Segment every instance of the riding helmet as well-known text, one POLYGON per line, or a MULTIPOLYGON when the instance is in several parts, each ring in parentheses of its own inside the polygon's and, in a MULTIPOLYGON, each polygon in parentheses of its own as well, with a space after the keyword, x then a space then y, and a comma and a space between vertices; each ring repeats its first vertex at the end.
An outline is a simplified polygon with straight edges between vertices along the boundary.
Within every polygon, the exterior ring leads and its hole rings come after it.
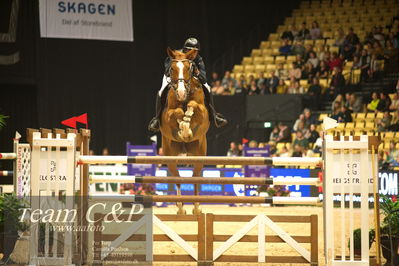
POLYGON ((195 38, 191 37, 192 38, 188 38, 185 42, 184 45, 184 49, 189 49, 200 50, 200 45, 199 41, 195 38))

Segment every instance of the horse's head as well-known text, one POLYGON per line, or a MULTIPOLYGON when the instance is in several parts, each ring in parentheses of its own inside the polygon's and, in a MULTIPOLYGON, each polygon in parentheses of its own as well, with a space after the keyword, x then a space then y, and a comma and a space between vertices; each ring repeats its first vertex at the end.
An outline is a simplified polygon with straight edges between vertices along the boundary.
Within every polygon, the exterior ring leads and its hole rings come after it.
POLYGON ((178 100, 183 102, 187 100, 187 98, 191 91, 191 80, 193 76, 194 66, 193 61, 197 55, 198 51, 196 50, 191 50, 186 53, 178 51, 173 51, 168 46, 167 52, 171 60, 171 65, 169 71, 169 75, 171 79, 171 85, 175 92, 178 100))

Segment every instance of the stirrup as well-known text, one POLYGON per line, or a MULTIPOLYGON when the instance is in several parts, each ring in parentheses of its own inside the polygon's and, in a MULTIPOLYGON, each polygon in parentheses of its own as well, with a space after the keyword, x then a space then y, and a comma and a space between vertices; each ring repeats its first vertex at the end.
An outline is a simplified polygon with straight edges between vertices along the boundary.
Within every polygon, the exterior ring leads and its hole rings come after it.
POLYGON ((148 130, 154 132, 158 132, 160 128, 160 122, 158 118, 156 117, 154 117, 150 122, 148 126, 148 130))

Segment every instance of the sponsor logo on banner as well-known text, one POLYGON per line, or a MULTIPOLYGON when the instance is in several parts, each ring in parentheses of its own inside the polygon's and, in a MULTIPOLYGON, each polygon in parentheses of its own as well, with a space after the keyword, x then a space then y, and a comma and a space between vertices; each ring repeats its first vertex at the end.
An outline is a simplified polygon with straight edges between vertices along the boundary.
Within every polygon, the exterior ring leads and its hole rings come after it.
POLYGON ((132 0, 88 0, 84 1, 70 0, 39 0, 40 20, 40 29, 41 37, 58 38, 90 39, 107 40, 133 41, 133 29, 132 6, 132 0))

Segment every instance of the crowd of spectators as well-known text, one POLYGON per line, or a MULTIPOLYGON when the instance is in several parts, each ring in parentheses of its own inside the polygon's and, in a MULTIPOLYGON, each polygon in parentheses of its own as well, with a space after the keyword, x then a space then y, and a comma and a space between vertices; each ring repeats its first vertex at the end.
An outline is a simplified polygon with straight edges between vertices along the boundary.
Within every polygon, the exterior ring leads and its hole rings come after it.
POLYGON ((345 34, 341 28, 336 31, 334 45, 335 49, 331 49, 330 45, 324 44, 317 45, 305 44, 305 40, 315 40, 323 38, 323 33, 315 20, 309 30, 305 22, 298 31, 294 24, 286 31, 282 33, 281 38, 283 44, 280 48, 280 54, 293 56, 297 58, 287 67, 283 63, 277 64, 276 69, 266 73, 261 71, 258 76, 252 75, 247 77, 243 74, 234 78, 230 71, 226 71, 221 79, 217 73, 212 73, 211 84, 212 92, 217 95, 245 94, 249 95, 264 94, 299 94, 307 93, 317 100, 323 96, 331 100, 343 92, 347 77, 342 76, 342 71, 345 65, 351 70, 360 69, 360 77, 363 82, 378 77, 378 60, 385 60, 385 66, 396 65, 398 61, 399 29, 391 29, 390 34, 384 34, 382 27, 374 27, 366 36, 362 43, 352 28, 345 34), (329 78, 329 85, 323 91, 319 84, 319 80, 329 78), (304 89, 299 80, 307 80, 310 87, 304 89))

